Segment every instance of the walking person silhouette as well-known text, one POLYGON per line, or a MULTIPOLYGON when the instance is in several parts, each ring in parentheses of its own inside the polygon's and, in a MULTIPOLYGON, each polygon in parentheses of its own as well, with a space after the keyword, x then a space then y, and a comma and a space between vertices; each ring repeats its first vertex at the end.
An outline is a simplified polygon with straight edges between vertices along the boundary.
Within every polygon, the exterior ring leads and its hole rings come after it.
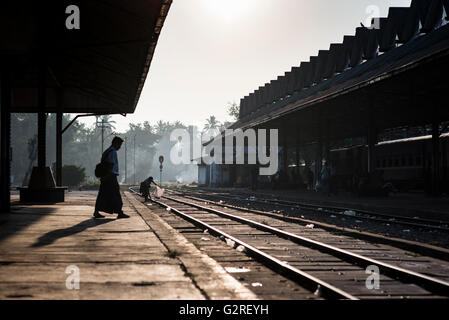
POLYGON ((122 211, 123 204, 120 192, 120 187, 117 180, 117 176, 119 175, 119 168, 117 152, 121 147, 124 140, 117 136, 113 138, 111 146, 103 152, 101 161, 112 164, 112 170, 106 175, 100 179, 101 182, 95 206, 95 210, 93 216, 95 218, 103 218, 105 217, 98 212, 102 211, 111 214, 118 213, 117 219, 124 218, 129 218, 129 216, 122 211))

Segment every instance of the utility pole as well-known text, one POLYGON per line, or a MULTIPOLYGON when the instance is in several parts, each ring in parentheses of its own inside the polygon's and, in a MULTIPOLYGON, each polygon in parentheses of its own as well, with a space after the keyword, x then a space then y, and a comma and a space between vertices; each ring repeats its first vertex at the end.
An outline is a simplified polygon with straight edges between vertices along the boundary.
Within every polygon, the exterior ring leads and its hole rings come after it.
POLYGON ((133 138, 134 138, 133 158, 134 175, 134 186, 136 183, 136 137, 137 133, 135 133, 133 138))
POLYGON ((101 124, 101 139, 102 141, 101 146, 101 151, 103 154, 104 148, 104 119, 102 119, 101 124))
POLYGON ((101 128, 101 153, 103 153, 104 149, 104 129, 106 128, 110 128, 109 124, 106 120, 105 122, 103 117, 99 122, 97 118, 96 125, 99 128, 101 128))
POLYGON ((125 137, 125 179, 124 181, 126 185, 127 179, 127 137, 125 137))

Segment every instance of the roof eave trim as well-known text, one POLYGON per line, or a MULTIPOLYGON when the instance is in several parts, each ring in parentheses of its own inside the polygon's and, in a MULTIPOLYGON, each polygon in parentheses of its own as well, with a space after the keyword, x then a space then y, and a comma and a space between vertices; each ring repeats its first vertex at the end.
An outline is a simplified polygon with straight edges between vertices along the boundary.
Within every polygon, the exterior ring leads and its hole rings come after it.
POLYGON ((162 3, 159 15, 154 28, 152 38, 150 41, 148 51, 145 62, 143 71, 140 77, 140 81, 137 90, 133 106, 133 111, 135 111, 138 102, 146 80, 150 67, 158 40, 160 34, 171 5, 173 0, 164 0, 162 3))

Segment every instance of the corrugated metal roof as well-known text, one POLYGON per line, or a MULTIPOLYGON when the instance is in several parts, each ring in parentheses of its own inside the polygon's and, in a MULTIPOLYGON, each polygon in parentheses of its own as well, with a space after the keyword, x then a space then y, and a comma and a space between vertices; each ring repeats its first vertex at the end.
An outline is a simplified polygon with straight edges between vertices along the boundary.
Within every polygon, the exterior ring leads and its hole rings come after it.
POLYGON ((12 74, 12 112, 37 112, 38 80, 38 70, 45 66, 46 96, 46 112, 57 112, 58 98, 65 113, 132 113, 135 109, 148 73, 155 48, 165 19, 169 10, 172 0, 136 0, 124 2, 120 0, 87 1, 79 0, 53 0, 43 1, 17 0, 4 2, 0 11, 0 27, 2 31, 7 31, 5 36, 0 37, 0 51, 3 60, 7 62, 12 74), (68 30, 65 25, 65 20, 68 16, 65 9, 69 5, 78 5, 80 12, 80 30, 68 30))
POLYGON ((373 19, 373 27, 378 21, 380 29, 357 28, 356 36, 345 36, 342 44, 332 44, 329 51, 322 51, 318 57, 311 57, 310 62, 302 62, 299 68, 292 68, 290 82, 286 85, 294 88, 294 93, 277 100, 274 104, 254 106, 250 103, 250 109, 240 111, 242 116, 231 128, 242 128, 249 127, 266 122, 291 112, 331 99, 337 95, 352 91, 360 87, 369 85, 387 78, 392 75, 415 67, 435 56, 448 54, 449 44, 449 25, 440 26, 445 23, 443 16, 443 7, 447 5, 449 1, 435 0, 432 5, 423 0, 413 0, 410 8, 390 8, 389 17, 378 20, 373 19), (427 25, 426 34, 417 34, 420 21, 422 25, 427 25), (310 83, 328 78, 310 87, 310 83), (320 60, 323 64, 325 59, 326 67, 319 65, 320 60), (386 52, 378 56, 377 50, 386 52), (333 71, 344 71, 338 74, 332 74, 333 71), (401 41, 409 41, 401 46, 401 41), (319 57, 327 54, 327 59, 319 57))

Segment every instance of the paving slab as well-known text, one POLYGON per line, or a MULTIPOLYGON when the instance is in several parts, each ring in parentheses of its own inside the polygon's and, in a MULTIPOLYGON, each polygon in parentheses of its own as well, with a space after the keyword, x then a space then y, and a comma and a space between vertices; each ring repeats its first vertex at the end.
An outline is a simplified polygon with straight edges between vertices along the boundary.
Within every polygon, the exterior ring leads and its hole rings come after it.
MULTIPOLYGON (((200 287, 180 258, 169 258, 167 245, 163 241, 165 229, 161 228, 156 234, 148 220, 151 210, 146 208, 147 220, 137 210, 124 195, 124 212, 132 216, 128 219, 116 219, 116 215, 106 215, 106 219, 93 219, 92 215, 96 192, 83 191, 66 194, 66 202, 59 204, 36 205, 13 202, 12 213, 0 215, 0 299, 159 299, 168 300, 179 299, 188 300, 257 298, 238 283, 226 283, 222 281, 224 274, 218 265, 214 265, 216 270, 207 266, 198 281, 205 288, 200 287)), ((203 259, 205 254, 193 252, 196 256, 191 259, 203 259)), ((169 230, 175 232, 178 242, 186 239, 174 230, 169 230)), ((190 252, 184 252, 184 259, 189 259, 190 252)), ((201 269, 203 265, 199 264, 194 267, 201 269)))
POLYGON ((219 264, 207 255, 203 253, 183 236, 160 217, 151 211, 148 206, 144 205, 128 192, 124 192, 126 197, 145 221, 167 247, 171 251, 180 253, 178 258, 183 264, 185 269, 205 295, 210 299, 230 300, 232 299, 247 300, 245 299, 254 300, 258 299, 257 295, 243 285, 233 277, 219 264))

